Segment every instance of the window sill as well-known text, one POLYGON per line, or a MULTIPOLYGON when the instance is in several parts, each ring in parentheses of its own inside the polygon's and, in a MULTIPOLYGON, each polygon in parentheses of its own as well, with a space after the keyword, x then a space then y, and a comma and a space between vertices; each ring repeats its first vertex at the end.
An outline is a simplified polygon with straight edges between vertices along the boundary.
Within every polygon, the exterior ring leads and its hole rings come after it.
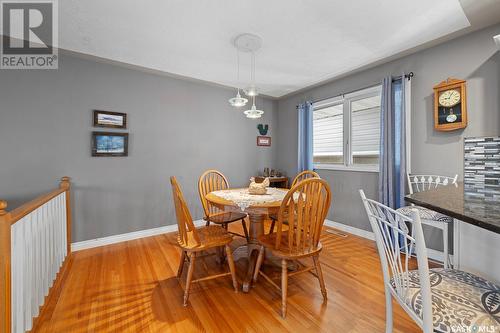
POLYGON ((378 165, 374 165, 358 166, 359 165, 351 166, 340 165, 330 164, 315 164, 313 169, 324 170, 346 171, 355 172, 367 172, 378 173, 379 169, 378 165))

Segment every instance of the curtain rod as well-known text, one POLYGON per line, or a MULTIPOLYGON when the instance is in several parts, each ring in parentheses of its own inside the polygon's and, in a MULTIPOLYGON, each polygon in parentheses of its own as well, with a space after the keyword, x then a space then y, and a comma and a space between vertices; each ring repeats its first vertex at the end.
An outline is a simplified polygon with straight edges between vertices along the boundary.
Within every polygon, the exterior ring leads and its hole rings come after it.
MULTIPOLYGON (((379 85, 382 83, 378 83, 374 84, 361 88, 347 92, 338 94, 333 96, 323 98, 316 100, 310 102, 315 103, 329 99, 346 95, 357 91, 371 88, 379 85)), ((414 73, 412 72, 408 72, 410 73, 399 76, 393 77, 392 80, 393 82, 399 80, 403 77, 409 80, 410 80, 414 77, 414 73)), ((299 104, 295 106, 298 108, 299 104)))

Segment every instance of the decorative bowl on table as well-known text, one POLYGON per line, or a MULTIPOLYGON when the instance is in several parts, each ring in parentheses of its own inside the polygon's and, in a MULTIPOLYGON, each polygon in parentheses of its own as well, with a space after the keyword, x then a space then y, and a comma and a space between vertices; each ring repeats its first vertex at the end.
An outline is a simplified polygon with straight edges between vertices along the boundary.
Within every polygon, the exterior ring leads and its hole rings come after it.
POLYGON ((251 182, 248 188, 248 190, 249 194, 258 195, 263 195, 267 194, 267 188, 270 184, 269 178, 266 177, 262 183, 256 183, 254 177, 253 177, 249 179, 251 182))

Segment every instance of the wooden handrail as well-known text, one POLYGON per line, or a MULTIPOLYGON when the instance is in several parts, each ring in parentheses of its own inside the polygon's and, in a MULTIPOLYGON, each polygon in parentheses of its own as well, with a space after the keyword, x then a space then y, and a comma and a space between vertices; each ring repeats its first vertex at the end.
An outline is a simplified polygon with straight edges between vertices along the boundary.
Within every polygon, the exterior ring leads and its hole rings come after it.
POLYGON ((20 206, 11 211, 10 214, 11 218, 10 219, 11 225, 16 223, 24 217, 37 209, 54 198, 66 191, 65 189, 60 188, 52 191, 46 194, 40 196, 35 199, 20 206))
POLYGON ((71 250, 71 220, 70 197, 70 178, 65 176, 61 178, 59 188, 42 195, 27 203, 9 212, 6 210, 8 206, 6 201, 0 200, 0 294, 0 333, 11 333, 11 323, 12 319, 11 308, 12 303, 11 296, 11 226, 26 216, 62 193, 66 192, 66 207, 67 239, 67 253, 70 254, 71 250))
POLYGON ((6 212, 7 206, 7 202, 2 200, 0 203, 0 293, 0 332, 4 332, 7 333, 11 331, 11 278, 10 274, 11 260, 11 220, 10 213, 6 212))

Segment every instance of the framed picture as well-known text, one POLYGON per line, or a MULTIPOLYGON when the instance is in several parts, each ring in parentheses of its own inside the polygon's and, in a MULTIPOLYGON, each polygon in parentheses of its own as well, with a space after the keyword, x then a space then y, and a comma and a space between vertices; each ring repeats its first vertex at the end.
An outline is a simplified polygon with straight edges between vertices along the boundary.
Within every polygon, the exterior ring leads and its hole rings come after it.
POLYGON ((116 128, 125 129, 127 128, 127 114, 123 113, 105 111, 95 110, 93 112, 93 126, 98 127, 116 128))
POLYGON ((257 136, 257 146, 271 146, 271 137, 267 136, 257 136))
POLYGON ((92 156, 102 157, 107 156, 128 156, 128 133, 102 132, 92 132, 92 156))

